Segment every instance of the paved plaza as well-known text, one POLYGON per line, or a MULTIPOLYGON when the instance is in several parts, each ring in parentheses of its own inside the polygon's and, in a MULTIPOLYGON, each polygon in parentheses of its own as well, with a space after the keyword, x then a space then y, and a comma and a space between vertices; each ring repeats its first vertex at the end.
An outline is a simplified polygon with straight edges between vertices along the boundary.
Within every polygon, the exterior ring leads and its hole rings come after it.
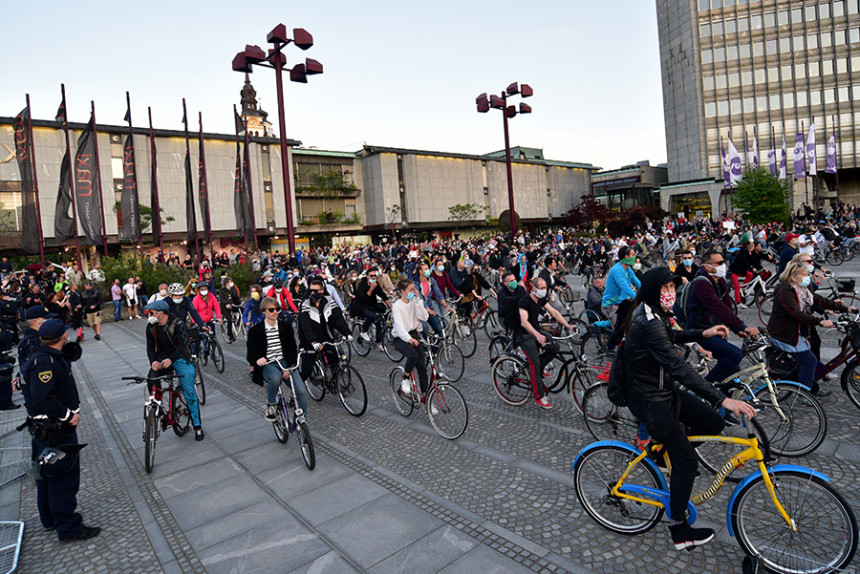
MULTIPOLYGON (((382 352, 352 359, 366 383, 370 405, 364 417, 352 418, 332 396, 310 404, 308 419, 316 449, 317 469, 307 471, 292 435, 286 445, 279 444, 263 416, 264 390, 249 383, 244 342, 224 346, 227 368, 223 375, 206 366, 207 403, 201 410, 206 439, 198 444, 190 433, 180 438, 168 431, 159 438, 154 472, 144 472, 142 434, 143 388, 126 385, 119 377, 147 373, 143 320, 104 325, 102 342, 94 341, 88 330, 83 357, 74 367, 82 399, 81 441, 85 443, 79 508, 87 523, 103 527, 101 537, 63 546, 38 523, 33 480, 24 476, 0 488, 0 519, 26 521, 19 573, 87 572, 126 573, 295 573, 688 572, 740 572, 743 554, 725 528, 726 506, 732 484, 700 509, 700 522, 718 530, 716 541, 691 553, 672 550, 664 523, 642 536, 626 537, 608 532, 584 514, 574 494, 570 469, 577 452, 592 440, 579 413, 566 397, 553 395, 556 408, 547 412, 530 403, 519 408, 504 405, 491 388, 486 336, 480 334, 477 354, 466 361, 466 374, 457 384, 469 403, 470 419, 465 435, 453 442, 439 438, 421 411, 404 418, 396 412, 387 390, 388 375, 394 365, 382 352)), ((823 400, 829 423, 827 439, 817 452, 798 461, 827 474, 855 508, 860 508, 858 413, 834 382, 830 383, 834 395, 823 400)), ((25 446, 25 432, 5 434, 5 447, 25 446)), ((860 264, 850 262, 839 269, 841 275, 858 273, 860 264)), ((1 414, 0 425, 21 419, 20 412, 1 414)), ((834 337, 824 337, 827 357, 836 353, 834 337)), ((743 314, 754 325, 751 310, 743 314)))

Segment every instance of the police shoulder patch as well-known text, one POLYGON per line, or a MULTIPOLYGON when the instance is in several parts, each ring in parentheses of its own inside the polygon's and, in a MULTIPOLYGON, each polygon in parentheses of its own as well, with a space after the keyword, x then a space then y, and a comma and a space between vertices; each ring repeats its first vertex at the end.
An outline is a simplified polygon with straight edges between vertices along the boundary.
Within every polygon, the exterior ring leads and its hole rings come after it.
POLYGON ((52 378, 53 374, 53 372, 49 370, 50 371, 43 371, 38 373, 38 377, 41 382, 45 383, 49 382, 52 378))

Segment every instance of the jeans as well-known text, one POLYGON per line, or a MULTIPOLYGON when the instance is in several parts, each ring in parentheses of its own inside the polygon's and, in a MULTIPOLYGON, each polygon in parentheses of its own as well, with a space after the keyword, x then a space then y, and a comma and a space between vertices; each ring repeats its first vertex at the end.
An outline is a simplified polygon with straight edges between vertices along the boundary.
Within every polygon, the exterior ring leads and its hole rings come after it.
POLYGON ((149 298, 144 295, 138 295, 138 309, 139 313, 143 313, 145 307, 148 303, 148 299, 149 298))
POLYGON ((688 427, 689 435, 715 435, 722 431, 724 423, 718 412, 700 400, 686 392, 676 391, 670 400, 660 401, 643 401, 633 398, 628 398, 628 409, 644 424, 654 442, 664 445, 671 461, 672 471, 670 479, 670 513, 672 522, 684 520, 685 514, 692 490, 698 463, 694 449, 688 440, 682 424, 688 427))
POLYGON ((179 359, 172 365, 179 378, 180 385, 187 402, 193 427, 200 427, 201 423, 197 393, 195 387, 195 370, 194 365, 184 359, 179 359))
POLYGON ((363 307, 358 316, 365 319, 362 326, 362 332, 367 332, 371 324, 372 323, 376 323, 377 327, 376 332, 376 338, 375 342, 378 344, 381 343, 384 332, 382 327, 380 314, 373 309, 368 307, 363 307))
MULTIPOLYGON (((37 491, 37 506, 42 525, 46 528, 55 528, 58 538, 62 540, 71 538, 79 533, 82 528, 82 518, 80 514, 76 513, 77 499, 76 499, 80 484, 80 458, 69 472, 62 475, 50 478, 37 477, 36 481, 37 491)), ((32 437, 32 457, 34 462, 45 447, 49 446, 49 442, 32 437)), ((63 439, 62 444, 78 444, 76 430, 70 430, 63 439)))
MULTIPOLYGON (((395 347, 405 358, 404 370, 407 375, 413 372, 413 368, 418 370, 419 386, 422 393, 426 393, 428 385, 427 367, 425 359, 426 353, 424 344, 420 343, 414 347, 396 336, 393 342, 395 347)), ((418 331, 409 333, 413 338, 418 339, 418 331)))
MULTIPOLYGON (((265 365, 262 369, 262 375, 266 384, 267 402, 270 404, 276 404, 277 400, 277 393, 283 377, 283 370, 275 363, 265 365)), ((296 370, 292 371, 292 381, 295 388, 296 396, 299 406, 303 411, 307 412, 307 390, 304 383, 296 370)))
POLYGON ((798 382, 810 389, 813 394, 817 394, 819 390, 819 385, 815 378, 815 372, 819 365, 819 361, 811 350, 807 350, 802 352, 792 354, 798 364, 798 382))
POLYGON ((443 337, 442 323, 439 315, 430 315, 425 323, 424 334, 426 339, 428 334, 426 326, 428 325, 439 338, 443 337))
POLYGON ((121 321, 122 318, 121 313, 122 304, 122 300, 113 300, 113 310, 114 320, 117 322, 121 321))
POLYGON ((720 382, 740 370, 740 362, 743 357, 743 352, 741 349, 718 336, 714 336, 706 339, 698 344, 707 350, 712 352, 714 357, 718 361, 705 378, 707 380, 711 382, 720 382))

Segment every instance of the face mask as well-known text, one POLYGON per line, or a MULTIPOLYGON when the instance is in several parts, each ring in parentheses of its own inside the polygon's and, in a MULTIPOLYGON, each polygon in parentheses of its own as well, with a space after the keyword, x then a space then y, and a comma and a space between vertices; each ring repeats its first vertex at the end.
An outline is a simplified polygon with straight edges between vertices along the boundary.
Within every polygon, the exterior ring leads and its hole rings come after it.
POLYGON ((200 289, 199 294, 204 297, 208 294, 208 290, 201 290, 200 289))
POLYGON ((147 318, 148 323, 153 325, 157 323, 158 323, 158 319, 156 316, 152 315, 147 318))
POLYGON ((547 289, 543 288, 545 289, 536 289, 535 291, 535 295, 540 299, 542 299, 546 297, 547 293, 547 289))
POLYGON ((801 280, 800 284, 805 287, 809 286, 811 281, 810 275, 809 277, 808 275, 804 277, 801 280))
POLYGON ((509 281, 507 285, 510 290, 513 291, 517 289, 518 283, 515 281, 509 281))
POLYGON ((161 289, 160 291, 159 289, 159 294, 161 297, 165 297, 168 295, 168 291, 165 289, 161 289))
POLYGON ((814 271, 814 266, 812 265, 804 264, 806 269, 808 273, 813 273, 814 271))
POLYGON ((415 297, 415 292, 410 292, 406 294, 406 296, 407 300, 412 301, 415 297))
POLYGON ((725 263, 721 264, 715 268, 715 272, 711 273, 710 274, 719 278, 725 278, 727 269, 725 263))
POLYGON ((664 311, 669 311, 673 307, 676 300, 676 291, 671 291, 667 293, 661 291, 660 298, 660 305, 664 311))
POLYGON ((369 278, 369 283, 372 284, 376 283, 377 280, 374 278, 369 278))
POLYGON ((693 263, 693 260, 691 259, 686 259, 682 260, 684 266, 689 267, 691 267, 693 263))
POLYGON ((319 302, 323 297, 323 293, 315 293, 317 292, 310 294, 310 301, 315 304, 319 302))
POLYGON ((183 300, 183 298, 178 298, 174 297, 172 299, 175 304, 181 304, 183 300))
POLYGON ((442 265, 440 265, 436 268, 438 272, 444 272, 444 266, 442 265))
POLYGON ((635 262, 635 257, 627 257, 629 258, 622 259, 621 262, 629 266, 632 266, 635 262))
POLYGON ((251 294, 251 298, 255 300, 257 300, 260 298, 260 294, 257 292, 252 292, 251 294))
POLYGON ((642 266, 641 263, 636 263, 632 266, 634 270, 640 270, 642 266))
POLYGON ((693 250, 691 250, 690 253, 691 255, 695 256, 696 252, 693 250))
POLYGON ((424 271, 424 276, 429 278, 431 274, 431 273, 430 269, 428 269, 424 271))

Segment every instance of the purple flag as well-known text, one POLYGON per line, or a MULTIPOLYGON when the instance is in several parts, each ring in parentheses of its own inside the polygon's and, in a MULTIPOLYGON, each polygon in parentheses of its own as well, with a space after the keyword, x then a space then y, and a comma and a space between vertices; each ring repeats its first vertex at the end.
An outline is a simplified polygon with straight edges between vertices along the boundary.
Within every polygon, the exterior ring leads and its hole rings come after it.
POLYGON ((778 178, 781 180, 787 179, 787 157, 785 136, 783 133, 783 136, 779 166, 778 178))
POLYGON ((815 134, 815 125, 813 120, 810 126, 810 131, 806 146, 807 157, 809 166, 808 173, 812 176, 817 176, 817 162, 815 134))
POLYGON ((772 145, 770 149, 767 154, 769 168, 772 175, 776 177, 778 174, 777 157, 777 153, 775 147, 775 142, 772 138, 772 145))
POLYGON ((802 131, 796 135, 796 143, 793 150, 794 158, 794 179, 806 178, 806 161, 805 154, 804 137, 802 131))
POLYGON ((835 133, 830 136, 828 141, 827 148, 827 158, 825 172, 828 173, 837 173, 836 145, 835 142, 835 133))

